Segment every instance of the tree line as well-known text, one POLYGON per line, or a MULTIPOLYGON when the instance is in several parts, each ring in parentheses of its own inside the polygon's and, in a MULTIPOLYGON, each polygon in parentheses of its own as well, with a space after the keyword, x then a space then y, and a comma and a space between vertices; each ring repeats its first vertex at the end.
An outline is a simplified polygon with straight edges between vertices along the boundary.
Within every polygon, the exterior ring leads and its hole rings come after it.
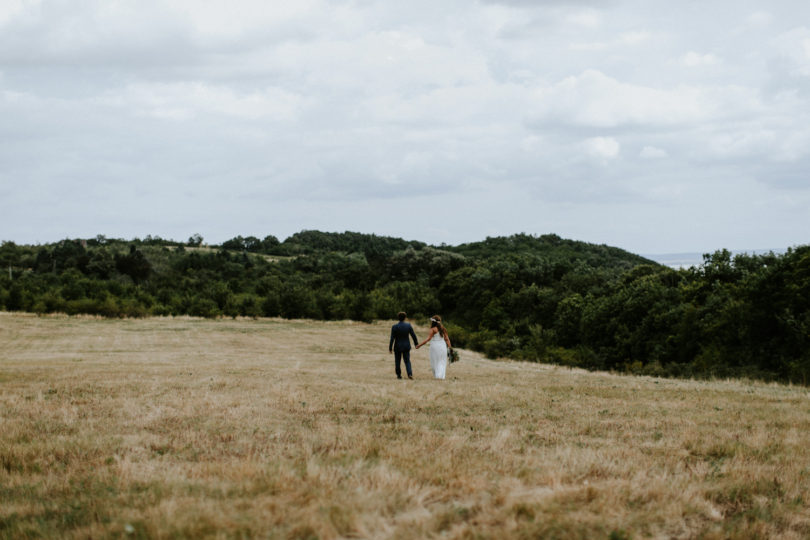
POLYGON ((236 237, 217 246, 205 246, 199 234, 182 243, 155 237, 130 240, 104 238, 75 239, 35 246, 3 242, 0 250, 0 310, 42 313, 94 314, 109 317, 135 317, 167 315, 273 317, 368 321, 391 318, 402 309, 415 318, 441 313, 453 335, 454 344, 498 357, 663 376, 700 377, 747 377, 807 384, 810 373, 810 245, 793 248, 782 254, 735 255, 724 249, 704 256, 703 264, 687 269, 674 270, 614 247, 563 239, 555 235, 515 235, 455 246, 439 246, 376 235, 303 231, 280 242, 276 237, 236 237))

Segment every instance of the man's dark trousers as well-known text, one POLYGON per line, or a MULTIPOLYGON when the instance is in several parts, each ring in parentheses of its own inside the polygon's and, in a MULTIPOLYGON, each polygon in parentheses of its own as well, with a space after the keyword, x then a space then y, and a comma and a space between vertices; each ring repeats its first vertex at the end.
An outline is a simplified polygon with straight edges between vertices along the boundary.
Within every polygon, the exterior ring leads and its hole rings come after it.
POLYGON ((412 369, 410 359, 410 353, 411 347, 409 337, 412 337, 414 345, 418 344, 415 333, 411 325, 406 322, 402 321, 392 326, 391 335, 389 343, 389 351, 393 350, 395 357, 395 371, 398 378, 401 378, 401 360, 404 360, 406 371, 410 378, 412 375, 412 369))

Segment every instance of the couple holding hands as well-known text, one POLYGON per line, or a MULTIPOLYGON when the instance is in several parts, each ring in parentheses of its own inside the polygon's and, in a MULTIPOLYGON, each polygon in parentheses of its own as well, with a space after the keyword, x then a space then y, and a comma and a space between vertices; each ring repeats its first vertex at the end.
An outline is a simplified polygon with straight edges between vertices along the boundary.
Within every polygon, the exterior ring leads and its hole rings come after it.
POLYGON ((398 312, 398 318, 399 322, 392 326, 389 344, 389 352, 395 354, 395 371, 398 379, 402 378, 400 363, 403 358, 409 380, 413 378, 410 356, 411 345, 409 337, 412 337, 416 349, 430 342, 430 364, 435 379, 445 379, 445 374, 448 361, 448 351, 452 351, 450 339, 439 315, 435 315, 430 319, 431 323, 429 335, 423 342, 419 344, 411 323, 405 322, 406 312, 398 312))

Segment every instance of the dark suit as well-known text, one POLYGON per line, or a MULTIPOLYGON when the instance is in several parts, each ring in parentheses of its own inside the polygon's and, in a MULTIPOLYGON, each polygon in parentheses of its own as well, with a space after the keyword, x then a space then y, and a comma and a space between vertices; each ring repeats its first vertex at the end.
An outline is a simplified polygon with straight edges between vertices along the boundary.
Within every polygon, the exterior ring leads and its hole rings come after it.
POLYGON ((393 350, 395 357, 395 371, 398 378, 401 378, 401 359, 404 359, 406 369, 408 376, 412 376, 412 371, 410 359, 410 353, 411 347, 409 337, 412 337, 414 345, 418 345, 418 340, 412 327, 409 323, 402 321, 392 326, 389 344, 389 352, 393 350))

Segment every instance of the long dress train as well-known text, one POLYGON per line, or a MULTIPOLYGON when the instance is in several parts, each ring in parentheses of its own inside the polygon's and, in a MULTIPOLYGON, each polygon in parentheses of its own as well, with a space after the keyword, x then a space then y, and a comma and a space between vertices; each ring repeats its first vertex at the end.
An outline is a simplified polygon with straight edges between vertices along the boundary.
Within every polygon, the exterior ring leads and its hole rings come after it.
POLYGON ((430 341, 430 365, 435 379, 445 379, 446 368, 447 364, 447 344, 438 332, 430 341))

